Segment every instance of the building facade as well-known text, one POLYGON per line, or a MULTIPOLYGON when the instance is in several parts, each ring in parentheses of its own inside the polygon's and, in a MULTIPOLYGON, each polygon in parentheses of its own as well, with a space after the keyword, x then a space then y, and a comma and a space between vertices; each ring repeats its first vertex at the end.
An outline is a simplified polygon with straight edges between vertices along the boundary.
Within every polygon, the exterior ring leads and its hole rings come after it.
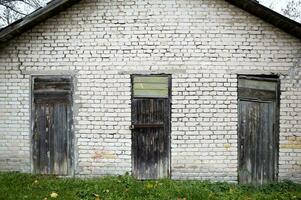
POLYGON ((272 179, 289 179, 301 183, 301 40, 223 0, 176 0, 162 1, 146 0, 114 1, 90 0, 81 1, 7 42, 0 48, 0 170, 60 174, 82 177, 123 174, 129 172, 141 179, 168 177, 175 179, 195 179, 236 182, 260 182, 272 179))

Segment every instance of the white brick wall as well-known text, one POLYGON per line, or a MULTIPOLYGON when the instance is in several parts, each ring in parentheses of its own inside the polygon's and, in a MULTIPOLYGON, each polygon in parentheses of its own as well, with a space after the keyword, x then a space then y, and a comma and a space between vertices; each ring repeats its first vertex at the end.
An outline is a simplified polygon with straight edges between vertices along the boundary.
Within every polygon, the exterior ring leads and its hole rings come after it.
POLYGON ((122 174, 131 170, 131 133, 129 129, 131 112, 130 107, 130 73, 172 73, 172 103, 171 166, 172 178, 209 179, 214 180, 237 181, 237 73, 281 73, 280 149, 279 168, 279 179, 289 179, 301 182, 301 88, 300 84, 301 66, 297 64, 301 57, 301 44, 300 40, 221 0, 171 0, 167 1, 139 0, 120 1, 114 0, 86 0, 59 14, 9 42, 0 52, 0 169, 29 172, 31 168, 30 151, 30 74, 73 74, 75 80, 74 113, 76 165, 75 170, 76 176, 86 176, 110 174, 122 174))

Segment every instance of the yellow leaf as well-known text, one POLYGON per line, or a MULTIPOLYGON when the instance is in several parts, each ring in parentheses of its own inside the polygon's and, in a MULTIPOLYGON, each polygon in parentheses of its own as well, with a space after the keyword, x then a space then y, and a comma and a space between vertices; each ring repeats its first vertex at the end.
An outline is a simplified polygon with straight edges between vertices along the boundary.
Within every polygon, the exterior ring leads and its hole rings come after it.
POLYGON ((95 198, 95 200, 100 200, 99 195, 98 194, 94 194, 95 198))
POLYGON ((155 186, 153 184, 148 182, 145 186, 147 189, 151 189, 155 186))
POLYGON ((51 198, 57 198, 58 196, 59 195, 55 192, 52 192, 50 195, 51 198))

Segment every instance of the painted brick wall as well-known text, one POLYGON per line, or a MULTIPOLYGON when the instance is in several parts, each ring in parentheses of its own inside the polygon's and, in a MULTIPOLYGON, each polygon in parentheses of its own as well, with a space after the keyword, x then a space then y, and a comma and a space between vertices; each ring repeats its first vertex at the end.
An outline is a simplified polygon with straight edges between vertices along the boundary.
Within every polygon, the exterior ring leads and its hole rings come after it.
POLYGON ((221 0, 170 0, 166 1, 146 0, 119 1, 115 0, 86 0, 76 5, 12 40, 0 50, 0 169, 30 172, 31 168, 30 123, 30 76, 40 74, 73 74, 75 90, 74 98, 75 160, 75 175, 80 176, 87 176, 111 174, 122 174, 131 170, 131 133, 129 129, 131 112, 130 107, 130 73, 172 73, 172 120, 171 143, 171 165, 172 179, 206 179, 237 182, 237 74, 277 73, 281 75, 280 147, 279 170, 279 179, 289 179, 301 182, 301 93, 300 76, 301 44, 300 40, 221 0))

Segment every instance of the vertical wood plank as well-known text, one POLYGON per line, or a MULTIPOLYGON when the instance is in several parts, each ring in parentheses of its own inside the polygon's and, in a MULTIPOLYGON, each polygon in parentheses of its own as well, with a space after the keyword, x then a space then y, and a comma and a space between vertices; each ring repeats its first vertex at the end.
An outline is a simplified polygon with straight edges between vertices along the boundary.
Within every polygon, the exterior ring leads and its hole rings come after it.
POLYGON ((48 158, 47 151, 48 147, 46 139, 47 139, 46 134, 47 136, 47 117, 46 119, 47 111, 47 105, 39 105, 39 119, 38 123, 39 129, 38 128, 39 138, 39 173, 46 174, 48 173, 48 158))
POLYGON ((55 156, 54 158, 55 153, 55 149, 54 147, 56 142, 55 139, 55 132, 54 125, 55 127, 54 116, 54 104, 50 104, 49 108, 51 109, 50 115, 50 119, 49 136, 49 141, 50 165, 49 174, 55 174, 54 172, 55 170, 54 171, 55 156))
POLYGON ((63 103, 58 103, 54 105, 54 127, 55 131, 54 132, 55 143, 53 147, 54 149, 54 174, 65 175, 67 174, 67 122, 67 114, 66 105, 63 103))

